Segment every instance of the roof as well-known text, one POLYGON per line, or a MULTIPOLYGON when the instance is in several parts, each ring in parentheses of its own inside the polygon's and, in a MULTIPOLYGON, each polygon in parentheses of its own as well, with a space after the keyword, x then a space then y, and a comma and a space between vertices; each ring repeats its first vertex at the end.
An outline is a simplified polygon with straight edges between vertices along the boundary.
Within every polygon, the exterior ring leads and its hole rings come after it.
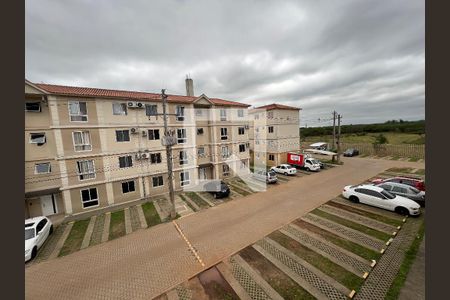
MULTIPOLYGON (((30 83, 50 94, 63 95, 67 96, 88 97, 118 98, 121 99, 134 100, 161 101, 161 95, 156 93, 143 92, 135 91, 117 90, 96 88, 68 86, 39 83, 30 83)), ((167 100, 170 102, 191 104, 195 102, 199 97, 192 96, 172 95, 166 95, 168 96, 167 100)), ((216 98, 208 98, 214 105, 226 106, 249 107, 250 105, 233 101, 216 98)))
POLYGON ((257 109, 274 110, 274 109, 289 110, 301 110, 301 108, 294 107, 280 104, 279 104, 274 103, 270 104, 254 108, 257 109))

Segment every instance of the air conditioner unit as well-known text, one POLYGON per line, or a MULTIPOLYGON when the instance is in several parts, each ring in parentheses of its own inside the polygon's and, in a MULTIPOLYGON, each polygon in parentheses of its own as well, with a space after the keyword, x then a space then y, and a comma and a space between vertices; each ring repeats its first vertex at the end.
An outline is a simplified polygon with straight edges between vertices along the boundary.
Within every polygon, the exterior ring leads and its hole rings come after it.
POLYGON ((135 159, 137 160, 141 159, 141 154, 140 153, 136 153, 135 155, 135 159))
POLYGON ((132 134, 136 134, 138 132, 137 128, 131 128, 130 131, 132 134))
POLYGON ((137 108, 137 103, 133 101, 129 101, 128 103, 127 101, 127 106, 130 108, 137 108))
POLYGON ((147 136, 147 131, 143 130, 142 132, 142 136, 145 137, 147 136))
POLYGON ((139 108, 144 108, 144 103, 140 102, 136 102, 136 107, 139 108))
POLYGON ((245 129, 249 129, 249 125, 245 125, 245 129))
POLYGON ((147 159, 151 156, 150 155, 149 153, 143 153, 139 156, 141 156, 141 159, 147 159))

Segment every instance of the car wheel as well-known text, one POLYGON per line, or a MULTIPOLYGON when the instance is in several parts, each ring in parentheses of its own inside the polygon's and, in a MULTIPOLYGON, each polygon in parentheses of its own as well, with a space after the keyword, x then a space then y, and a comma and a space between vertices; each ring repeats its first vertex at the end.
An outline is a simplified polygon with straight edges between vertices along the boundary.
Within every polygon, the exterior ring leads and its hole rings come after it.
POLYGON ((217 199, 218 197, 217 193, 214 193, 214 198, 217 199))
POLYGON ((285 172, 284 175, 287 176, 288 174, 289 173, 285 172))
POLYGON ((34 259, 36 257, 37 253, 37 249, 35 246, 32 250, 31 257, 31 259, 34 259))
POLYGON ((308 172, 311 171, 311 170, 308 166, 306 169, 308 172))
POLYGON ((359 201, 358 197, 354 196, 350 196, 349 199, 351 202, 355 203, 359 203, 359 201))
POLYGON ((407 209, 404 207, 397 207, 395 210, 398 214, 403 215, 409 215, 409 213, 408 209, 407 209))
POLYGON ((53 228, 54 230, 53 225, 51 225, 49 232, 49 234, 52 234, 53 232, 53 228))

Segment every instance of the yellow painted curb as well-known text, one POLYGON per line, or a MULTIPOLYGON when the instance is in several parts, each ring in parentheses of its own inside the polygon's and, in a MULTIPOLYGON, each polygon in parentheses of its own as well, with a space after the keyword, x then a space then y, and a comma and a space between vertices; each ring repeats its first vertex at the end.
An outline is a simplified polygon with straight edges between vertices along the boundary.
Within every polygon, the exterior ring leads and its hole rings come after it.
POLYGON ((382 255, 385 251, 384 247, 383 249, 381 249, 380 253, 382 253, 382 255))
POLYGON ((377 263, 376 260, 372 260, 371 268, 372 267, 373 268, 376 264, 377 263))
POLYGON ((397 230, 400 230, 401 228, 401 226, 397 226, 397 230))
POLYGON ((365 280, 368 276, 370 274, 367 272, 366 271, 363 275, 363 277, 365 280))
POLYGON ((406 222, 406 218, 405 218, 401 221, 403 221, 404 224, 406 222))
POLYGON ((392 235, 395 236, 397 235, 397 232, 393 232, 392 235))
POLYGON ((352 299, 356 292, 355 290, 352 290, 350 294, 349 293, 349 298, 352 299))

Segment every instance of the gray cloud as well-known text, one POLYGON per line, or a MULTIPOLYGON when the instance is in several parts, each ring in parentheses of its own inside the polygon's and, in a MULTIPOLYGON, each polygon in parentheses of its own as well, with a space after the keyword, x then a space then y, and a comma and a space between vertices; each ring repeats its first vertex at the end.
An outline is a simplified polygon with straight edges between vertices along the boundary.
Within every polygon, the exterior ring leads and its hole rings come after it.
POLYGON ((163 87, 171 93, 184 94, 184 78, 188 73, 193 77, 196 93, 259 105, 275 102, 302 107, 302 125, 308 122, 313 126, 317 117, 328 118, 333 109, 344 115, 344 124, 383 121, 394 118, 411 119, 424 119, 425 92, 424 87, 424 1, 415 0, 379 1, 372 0, 308 1, 209 1, 171 0, 167 1, 123 0, 80 1, 49 0, 33 1, 27 0, 26 6, 26 76, 30 81, 62 84, 158 92, 163 87))

